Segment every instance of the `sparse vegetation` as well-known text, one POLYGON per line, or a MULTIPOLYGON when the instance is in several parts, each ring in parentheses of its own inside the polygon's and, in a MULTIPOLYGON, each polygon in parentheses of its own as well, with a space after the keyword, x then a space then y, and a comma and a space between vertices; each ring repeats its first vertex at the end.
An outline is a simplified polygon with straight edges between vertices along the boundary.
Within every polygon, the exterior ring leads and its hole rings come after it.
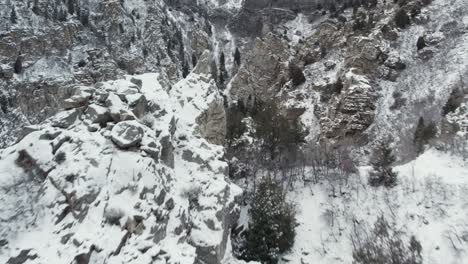
POLYGON ((297 146, 299 144, 304 143, 304 140, 306 133, 302 127, 298 120, 287 120, 280 112, 276 102, 272 101, 263 102, 258 100, 255 105, 255 109, 253 111, 252 116, 256 126, 256 131, 255 136, 260 140, 263 150, 270 154, 270 159, 274 160, 280 150, 285 150, 291 147, 297 146))
POLYGON ((301 68, 298 67, 295 63, 291 62, 289 64, 289 74, 292 80, 293 85, 296 86, 297 86, 305 82, 306 80, 306 79, 303 72, 301 68))
POLYGON ((459 89, 457 88, 453 90, 448 100, 444 106, 442 110, 443 117, 444 116, 445 116, 449 113, 453 112, 460 106, 463 101, 464 94, 461 89, 459 89))
POLYGON ((394 21, 397 27, 403 29, 410 25, 410 18, 407 13, 402 7, 401 9, 399 9, 394 18, 394 21))
POLYGON ((425 121, 423 117, 421 117, 418 122, 418 123, 414 136, 414 140, 413 140, 416 150, 418 154, 422 153, 424 149, 424 146, 429 143, 429 141, 435 137, 437 133, 437 129, 436 124, 432 121, 425 125, 425 121))
POLYGON ((369 183, 372 187, 376 187, 383 186, 389 188, 396 186, 397 182, 397 173, 393 171, 392 165, 396 160, 392 150, 389 145, 389 141, 380 141, 374 151, 371 161, 372 169, 369 173, 369 183))
POLYGON ((284 193, 280 185, 276 183, 269 178, 265 178, 259 185, 257 192, 255 194, 250 211, 251 215, 250 220, 249 229, 246 234, 245 252, 242 258, 248 260, 260 261, 264 263, 272 264, 277 262, 280 254, 285 252, 293 246, 295 234, 295 213, 292 205, 286 202, 284 193))
POLYGON ((355 227, 351 236, 351 240, 353 245, 353 258, 356 264, 422 264, 422 247, 420 242, 412 235, 408 242, 404 238, 401 233, 393 229, 392 227, 383 216, 380 216, 374 224, 373 230, 369 231, 364 229, 359 230, 355 227))

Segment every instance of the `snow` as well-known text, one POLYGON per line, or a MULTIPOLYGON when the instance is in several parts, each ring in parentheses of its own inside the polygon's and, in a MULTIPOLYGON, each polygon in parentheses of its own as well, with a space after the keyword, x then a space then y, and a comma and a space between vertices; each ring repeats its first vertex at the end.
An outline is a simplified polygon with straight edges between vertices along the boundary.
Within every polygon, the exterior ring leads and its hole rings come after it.
MULTIPOLYGON (((88 120, 78 120, 68 129, 52 128, 48 121, 41 125, 39 131, 32 132, 16 145, 0 151, 0 201, 4 206, 0 210, 2 224, 0 233, 10 244, 0 249, 0 262, 6 262, 9 257, 18 255, 20 250, 31 248, 40 256, 30 263, 68 263, 78 254, 86 252, 93 243, 103 251, 92 254, 92 263, 144 263, 164 261, 164 257, 155 256, 166 254, 179 263, 193 263, 196 254, 196 246, 217 246, 222 243, 224 235, 224 224, 218 218, 218 212, 227 210, 242 190, 226 179, 227 164, 221 160, 224 153, 223 148, 209 143, 198 134, 196 118, 207 109, 212 101, 220 97, 212 80, 206 76, 194 74, 177 84, 170 91, 163 89, 158 80, 159 74, 146 74, 138 76, 127 76, 121 80, 104 82, 97 89, 108 93, 111 108, 119 109, 129 107, 119 99, 118 94, 133 94, 139 91, 130 80, 134 78, 142 80, 141 92, 157 109, 148 116, 154 121, 153 129, 142 125, 137 121, 127 121, 144 130, 141 150, 121 150, 112 143, 110 129, 119 125, 98 128, 96 132, 88 131, 88 120), (111 254, 117 247, 126 231, 119 226, 108 223, 106 219, 117 218, 122 226, 135 216, 143 216, 145 228, 140 233, 131 236, 119 254, 115 256, 111 254), (37 167, 49 173, 45 182, 36 183, 29 178, 29 174, 17 165, 18 152, 23 149, 34 159, 37 167), (160 139, 167 136, 174 147, 175 169, 168 167, 145 154, 145 149, 161 150, 160 139), (78 199, 84 198, 92 202, 84 205, 87 213, 81 220, 79 214, 83 213, 83 208, 59 221, 57 217, 66 207, 63 192, 69 193, 73 191, 78 199), (166 234, 158 244, 151 243, 154 236, 152 232, 161 226, 161 220, 156 217, 154 210, 160 211, 166 220, 165 230, 166 234), (174 204, 174 210, 166 210, 163 203, 160 208, 155 200, 163 189, 167 192, 165 201, 172 197, 174 204), (189 210, 188 190, 198 190, 198 207, 189 210), (182 157, 186 150, 203 159, 203 163, 186 160, 182 157), (60 146, 57 153, 65 153, 65 160, 57 163, 51 146, 60 146), (46 140, 45 133, 50 135, 57 134, 54 140, 46 140), (71 236, 70 241, 61 242, 67 235, 71 236), (141 248, 148 249, 146 255, 139 252, 141 248), (175 125, 175 134, 171 135, 171 125, 175 125), (188 225, 192 226, 191 233, 186 233, 188 225), (150 190, 144 195, 140 194, 145 190, 150 190)), ((103 113, 107 107, 100 106, 103 113)))
POLYGON ((296 239, 292 250, 284 256, 288 259, 292 259, 293 263, 315 263, 332 264, 352 262, 352 250, 350 236, 354 223, 364 226, 373 225, 376 218, 383 214, 395 228, 408 237, 413 234, 421 242, 423 250, 423 259, 425 264, 447 263, 452 264, 468 262, 468 243, 463 239, 468 233, 468 223, 466 223, 468 200, 466 193, 468 189, 468 162, 457 156, 431 149, 412 162, 395 167, 399 175, 399 185, 393 189, 367 187, 367 177, 368 167, 361 167, 359 175, 352 176, 350 183, 344 190, 344 195, 334 198, 330 196, 330 186, 324 182, 314 185, 308 184, 294 186, 298 189, 289 194, 289 199, 296 205, 298 226, 296 230, 296 239))

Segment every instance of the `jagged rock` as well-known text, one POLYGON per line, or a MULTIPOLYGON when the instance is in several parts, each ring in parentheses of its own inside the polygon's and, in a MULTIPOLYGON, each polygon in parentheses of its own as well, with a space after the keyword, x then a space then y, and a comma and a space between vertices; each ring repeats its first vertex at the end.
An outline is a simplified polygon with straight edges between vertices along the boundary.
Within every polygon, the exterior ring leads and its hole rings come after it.
POLYGON ((89 105, 85 113, 86 113, 86 119, 90 120, 93 123, 97 123, 103 125, 107 123, 108 122, 112 121, 112 116, 111 116, 108 108, 100 106, 95 104, 90 104, 92 105, 89 105))
POLYGON ((136 85, 139 89, 140 91, 142 87, 142 81, 141 79, 131 78, 130 81, 131 82, 136 85))
POLYGON ((19 142, 20 141, 25 137, 31 133, 37 131, 41 129, 41 127, 37 125, 29 125, 31 126, 26 126, 21 129, 20 134, 18 137, 19 142))
POLYGON ((326 61, 325 63, 324 61, 324 66, 326 71, 329 71, 335 68, 336 64, 335 62, 331 61, 326 61))
POLYGON ((379 69, 379 77, 386 80, 390 81, 395 82, 399 76, 399 72, 397 70, 387 67, 383 67, 379 69))
POLYGON ((375 96, 367 78, 365 76, 359 75, 352 71, 345 74, 344 79, 343 90, 340 96, 333 99, 329 104, 330 106, 327 112, 316 111, 321 124, 324 135, 330 138, 343 138, 358 135, 369 127, 373 122, 375 114, 374 112, 375 108, 374 98, 375 96))
POLYGON ((205 50, 209 50, 210 48, 209 36, 206 32, 199 30, 197 30, 192 33, 192 40, 191 42, 192 48, 195 52, 196 57, 199 58, 205 50))
POLYGON ((199 74, 202 75, 211 75, 211 52, 208 50, 204 50, 202 54, 198 60, 197 64, 193 71, 193 73, 199 74))
POLYGON ((6 264, 21 264, 25 263, 29 260, 34 260, 38 257, 37 254, 30 254, 31 250, 32 249, 27 249, 29 250, 22 250, 19 254, 18 256, 10 258, 7 262, 6 264))
POLYGON ((174 153, 173 155, 174 148, 171 142, 170 137, 169 135, 162 137, 162 139, 160 141, 161 147, 162 145, 161 154, 161 160, 168 166, 172 168, 174 167, 174 153))
POLYGON ((75 90, 74 95, 69 98, 65 99, 62 104, 65 109, 69 109, 87 106, 88 102, 90 98, 93 94, 94 92, 94 88, 90 87, 82 86, 77 86, 79 87, 75 87, 75 90))
POLYGON ((189 162, 193 162, 201 165, 205 163, 205 161, 199 156, 194 153, 190 150, 184 150, 182 156, 183 159, 189 162))
POLYGON ((434 57, 435 52, 436 52, 434 48, 430 47, 427 47, 423 49, 418 51, 418 56, 423 60, 428 60, 434 57))
POLYGON ((406 67, 406 65, 397 54, 392 54, 394 53, 390 54, 388 58, 385 60, 384 65, 392 69, 397 70, 404 70, 406 67))
POLYGON ((256 97, 265 98, 273 98, 278 91, 282 82, 286 82, 288 78, 288 72, 286 63, 289 58, 289 50, 288 43, 282 38, 271 33, 266 35, 263 39, 257 39, 253 48, 248 55, 248 59, 239 70, 238 74, 231 80, 231 94, 237 98, 247 102, 249 98, 252 100, 256 97))
POLYGON ((128 95, 127 94, 126 99, 129 105, 132 109, 133 114, 138 118, 142 118, 145 114, 147 112, 148 104, 148 103, 145 96, 141 94, 135 94, 133 95, 128 95))
POLYGON ((144 130, 141 125, 136 121, 124 121, 115 125, 112 130, 111 136, 114 143, 121 148, 127 149, 128 148, 135 147, 139 146, 144 134, 144 130))
POLYGON ((53 127, 66 128, 70 127, 73 123, 74 124, 81 114, 81 111, 77 109, 74 109, 62 112, 61 112, 57 114, 52 118, 51 117, 50 121, 53 127))
POLYGON ((167 210, 171 210, 174 209, 175 205, 174 204, 174 200, 171 198, 167 200, 165 204, 165 206, 167 210))
POLYGON ((14 70, 12 66, 2 64, 1 66, 0 64, 0 77, 3 78, 8 79, 12 78, 14 74, 14 70))
POLYGON ((110 115, 114 121, 115 122, 117 122, 129 120, 135 120, 136 118, 134 114, 130 111, 127 108, 122 101, 119 96, 114 93, 110 93, 107 98, 106 102, 106 106, 110 109, 109 110, 110 115))
POLYGON ((207 110, 200 115, 197 119, 198 128, 202 137, 206 139, 210 143, 222 145, 224 143, 227 131, 226 124, 226 115, 224 107, 223 101, 220 97, 218 100, 214 100, 209 106, 207 110))

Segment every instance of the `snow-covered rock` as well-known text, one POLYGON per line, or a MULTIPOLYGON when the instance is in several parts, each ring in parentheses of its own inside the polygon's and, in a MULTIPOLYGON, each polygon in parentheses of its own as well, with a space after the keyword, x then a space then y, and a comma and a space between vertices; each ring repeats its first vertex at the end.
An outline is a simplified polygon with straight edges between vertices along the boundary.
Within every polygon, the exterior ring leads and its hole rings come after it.
MULTIPOLYGON (((115 81, 105 82, 97 87, 96 97, 90 96, 90 105, 85 107, 83 117, 67 120, 71 113, 79 113, 79 109, 63 111, 30 132, 17 144, 0 151, 0 179, 2 208, 0 212, 2 216, 0 262, 10 262, 23 256, 35 256, 28 259, 34 263, 68 263, 86 253, 90 252, 90 262, 125 263, 152 262, 157 263, 221 263, 226 250, 231 225, 235 223, 237 214, 234 200, 242 190, 227 180, 227 164, 219 159, 223 154, 222 147, 211 144, 199 132, 196 119, 220 96, 209 78, 191 74, 192 86, 176 85, 170 92, 161 87, 158 81, 158 74, 145 74, 115 81), (130 121, 113 120, 107 107, 99 105, 99 93, 113 94, 118 92, 119 88, 132 86, 131 78, 139 79, 142 83, 141 92, 149 102, 160 106, 160 113, 152 113, 154 126, 148 127, 136 120, 130 121), (188 150, 201 159, 202 163, 181 157, 188 150), (66 120, 68 125, 56 126, 53 120, 66 120), (91 123, 98 121, 101 125, 88 130, 91 123), (166 165, 168 159, 173 161, 172 167, 166 165), (133 147, 131 152, 125 149, 133 147)), ((120 101, 122 109, 130 107, 126 102, 120 101)))

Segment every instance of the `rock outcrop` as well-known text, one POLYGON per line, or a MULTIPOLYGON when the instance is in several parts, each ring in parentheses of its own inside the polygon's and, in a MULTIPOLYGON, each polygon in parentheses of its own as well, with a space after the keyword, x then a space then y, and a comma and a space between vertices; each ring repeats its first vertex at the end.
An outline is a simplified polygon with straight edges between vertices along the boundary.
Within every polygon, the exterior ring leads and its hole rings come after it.
MULTIPOLYGON (((93 261, 113 263, 169 262, 200 263, 221 263, 227 246, 229 232, 238 215, 235 199, 242 191, 227 180, 227 164, 221 161, 223 148, 209 142, 221 143, 224 137, 199 128, 225 123, 212 106, 222 101, 213 81, 208 77, 194 73, 168 92, 158 84, 156 73, 132 77, 142 81, 137 90, 130 77, 124 80, 110 81, 85 89, 91 91, 85 104, 68 104, 68 109, 60 112, 28 132, 18 144, 0 151, 1 195, 5 203, 0 212, 4 221, 0 233, 6 242, 1 249, 0 263, 30 258, 41 263, 68 263, 89 251, 93 261), (134 101, 129 98, 143 98, 148 105, 158 105, 158 109, 141 119, 135 115, 131 121, 113 117, 113 113, 131 112, 134 101), (197 159, 187 159, 185 154, 188 150, 197 159), (39 235, 49 243, 43 243, 33 238, 39 235), (14 193, 7 191, 11 188, 17 188, 14 193), (26 253, 34 247, 34 254, 26 253)), ((72 95, 69 101, 83 101, 72 95)))

